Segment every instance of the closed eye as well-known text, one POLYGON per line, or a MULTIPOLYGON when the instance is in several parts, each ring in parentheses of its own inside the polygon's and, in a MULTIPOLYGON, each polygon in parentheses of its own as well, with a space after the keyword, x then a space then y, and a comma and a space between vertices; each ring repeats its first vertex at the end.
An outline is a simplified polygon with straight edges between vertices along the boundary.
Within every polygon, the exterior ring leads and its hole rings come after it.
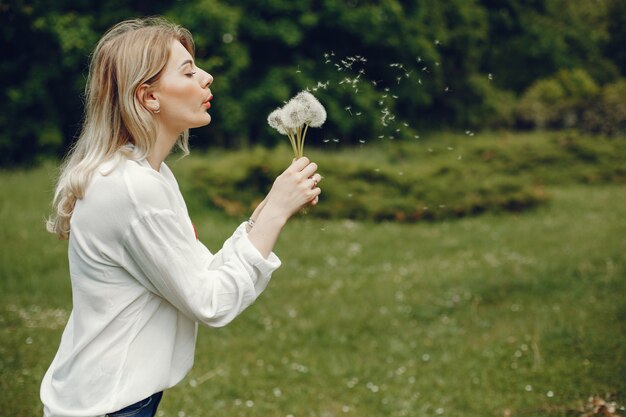
POLYGON ((190 73, 185 74, 186 76, 190 78, 194 76, 193 75, 197 74, 196 73, 195 71, 190 73))

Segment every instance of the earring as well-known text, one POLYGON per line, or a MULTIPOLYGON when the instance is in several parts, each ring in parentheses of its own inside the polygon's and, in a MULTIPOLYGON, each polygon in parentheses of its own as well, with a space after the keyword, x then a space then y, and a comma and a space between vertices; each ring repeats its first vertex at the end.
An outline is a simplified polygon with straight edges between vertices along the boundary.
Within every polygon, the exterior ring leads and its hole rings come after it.
POLYGON ((158 105, 153 108, 153 113, 156 114, 160 113, 160 108, 158 105))

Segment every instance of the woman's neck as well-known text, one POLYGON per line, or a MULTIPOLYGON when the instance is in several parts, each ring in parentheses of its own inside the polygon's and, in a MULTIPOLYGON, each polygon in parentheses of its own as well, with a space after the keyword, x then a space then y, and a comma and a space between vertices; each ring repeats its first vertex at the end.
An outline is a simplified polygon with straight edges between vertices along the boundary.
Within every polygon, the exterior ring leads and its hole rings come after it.
POLYGON ((159 129, 159 133, 157 133, 157 139, 155 145, 150 154, 146 158, 150 164, 153 169, 160 172, 160 167, 162 163, 166 158, 175 144, 179 134, 164 133, 162 129, 159 129))

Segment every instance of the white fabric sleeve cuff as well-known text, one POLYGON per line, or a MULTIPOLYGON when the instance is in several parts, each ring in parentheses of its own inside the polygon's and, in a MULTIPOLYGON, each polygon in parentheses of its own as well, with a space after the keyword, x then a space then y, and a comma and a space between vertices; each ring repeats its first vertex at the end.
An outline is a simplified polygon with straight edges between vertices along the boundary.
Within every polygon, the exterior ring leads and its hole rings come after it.
POLYGON ((264 258, 255 246, 251 242, 246 231, 246 221, 239 226, 234 234, 236 241, 235 243, 236 251, 242 254, 245 258, 254 268, 258 270, 257 280, 254 283, 257 296, 265 289, 270 279, 273 272, 281 266, 281 262, 277 255, 272 251, 267 258, 264 258), (241 230, 241 235, 238 234, 241 230))

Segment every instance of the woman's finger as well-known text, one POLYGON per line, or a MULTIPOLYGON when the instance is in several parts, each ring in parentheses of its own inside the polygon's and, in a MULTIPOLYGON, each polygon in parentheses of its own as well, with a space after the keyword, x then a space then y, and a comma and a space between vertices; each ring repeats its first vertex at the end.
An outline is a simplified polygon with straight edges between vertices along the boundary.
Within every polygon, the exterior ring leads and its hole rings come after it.
POLYGON ((323 178, 320 174, 316 173, 309 179, 313 182, 312 183, 311 188, 315 188, 322 179, 323 178))
POLYGON ((312 162, 311 162, 301 170, 301 174, 302 174, 304 178, 308 178, 312 176, 316 171, 318 167, 316 163, 312 162))
POLYGON ((294 160, 289 168, 286 169, 289 171, 298 172, 302 171, 305 167, 309 165, 310 161, 307 157, 301 157, 300 159, 294 160))

